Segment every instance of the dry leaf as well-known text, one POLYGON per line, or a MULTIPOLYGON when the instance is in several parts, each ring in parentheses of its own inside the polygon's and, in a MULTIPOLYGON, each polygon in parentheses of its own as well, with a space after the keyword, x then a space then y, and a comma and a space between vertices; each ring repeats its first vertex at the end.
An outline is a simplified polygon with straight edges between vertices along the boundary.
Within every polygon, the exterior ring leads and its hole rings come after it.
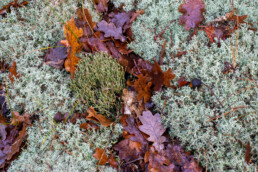
POLYGON ((251 148, 250 143, 249 141, 246 145, 245 157, 245 161, 248 165, 249 164, 252 162, 250 156, 251 148))
POLYGON ((123 42, 127 41, 126 40, 126 38, 127 37, 123 36, 122 29, 121 27, 116 27, 114 23, 108 23, 104 20, 102 21, 97 24, 97 28, 94 30, 100 31, 104 33, 104 37, 107 38, 114 37, 112 38, 117 39, 123 42))
POLYGON ((108 162, 112 167, 117 168, 118 168, 118 163, 112 153, 111 154, 111 155, 108 160, 108 162))
POLYGON ((96 148, 95 150, 95 154, 94 152, 93 157, 94 157, 98 160, 100 160, 96 163, 99 165, 105 165, 108 160, 108 158, 106 154, 104 149, 100 148, 96 148))
POLYGON ((119 151, 118 157, 119 155, 120 160, 125 160, 126 162, 137 159, 137 158, 141 157, 141 154, 138 153, 136 149, 129 146, 129 144, 130 140, 128 139, 124 139, 113 147, 115 149, 113 150, 119 151))
POLYGON ((96 8, 98 12, 103 13, 107 12, 108 10, 108 4, 107 4, 109 0, 93 0, 93 1, 95 4, 95 8, 96 8))
POLYGON ((19 112, 15 111, 13 111, 13 115, 14 115, 11 122, 11 125, 19 125, 21 123, 25 123, 27 125, 31 125, 31 122, 29 118, 31 116, 27 113, 23 114, 25 115, 20 115, 19 112))
POLYGON ((145 103, 149 101, 150 101, 152 93, 151 95, 151 92, 150 87, 152 86, 152 82, 148 82, 151 80, 148 77, 148 75, 144 76, 145 75, 141 74, 138 76, 138 80, 136 80, 134 81, 134 85, 133 85, 135 90, 136 90, 138 94, 137 99, 139 101, 143 99, 145 103))
POLYGON ((11 7, 15 8, 19 8, 24 6, 28 4, 29 3, 28 1, 24 1, 20 3, 18 3, 18 0, 14 0, 14 1, 9 3, 8 5, 4 5, 2 9, 0 9, 0 15, 3 15, 1 16, 6 17, 6 14, 11 12, 11 7))
POLYGON ((178 9, 179 11, 180 12, 184 14, 184 15, 181 16, 179 20, 179 24, 182 25, 184 24, 185 26, 185 30, 189 30, 198 26, 204 19, 203 13, 205 12, 205 6, 202 0, 187 0, 186 3, 180 5, 178 9))
POLYGON ((175 166, 168 158, 163 155, 162 155, 155 151, 154 147, 151 147, 150 150, 149 154, 148 158, 149 156, 148 162, 149 160, 148 168, 149 172, 175 172, 178 170, 175 170, 175 166))
POLYGON ((161 91, 163 85, 164 85, 168 87, 170 86, 170 84, 171 80, 175 78, 175 74, 171 73, 171 68, 167 69, 169 70, 165 72, 162 71, 160 66, 156 61, 154 58, 154 65, 149 75, 149 78, 150 76, 152 80, 150 81, 153 83, 154 87, 154 91, 161 91))
POLYGON ((128 89, 124 89, 123 92, 122 99, 124 103, 124 114, 129 115, 137 114, 136 115, 137 117, 140 116, 145 109, 144 104, 142 100, 138 101, 137 98, 137 93, 134 91, 129 91, 128 89))
POLYGON ((163 136, 162 135, 164 134, 165 130, 164 126, 161 123, 161 118, 160 114, 155 114, 154 117, 150 111, 144 111, 142 116, 139 117, 140 120, 143 125, 139 126, 139 129, 150 136, 147 140, 153 142, 154 142, 153 145, 156 149, 159 153, 160 152, 164 149, 164 145, 163 142, 167 139, 163 136))
POLYGON ((112 123, 113 125, 113 122, 102 115, 98 114, 97 113, 94 109, 93 107, 89 107, 87 111, 89 115, 85 118, 88 120, 92 120, 98 122, 102 125, 106 127, 109 127, 112 123))
POLYGON ((13 81, 14 83, 14 77, 17 78, 21 77, 19 76, 21 75, 17 73, 16 68, 16 63, 17 62, 13 61, 12 64, 9 69, 9 75, 8 76, 12 83, 13 81))
POLYGON ((67 42, 68 40, 69 45, 67 52, 68 55, 64 65, 65 65, 65 69, 71 73, 71 78, 74 78, 74 74, 76 69, 76 66, 80 59, 81 58, 76 57, 75 54, 82 50, 82 45, 79 41, 79 39, 83 34, 83 30, 80 28, 79 30, 76 26, 74 18, 73 18, 69 21, 67 21, 64 27, 64 32, 67 42))
POLYGON ((62 69, 64 66, 65 59, 67 58, 67 48, 65 47, 64 46, 61 42, 62 41, 58 41, 55 47, 53 48, 48 49, 48 50, 44 58, 44 62, 48 65, 49 65, 55 68, 62 69))
POLYGON ((87 123, 82 123, 80 126, 81 129, 85 129, 86 130, 91 129, 98 130, 100 127, 97 125, 91 122, 85 122, 87 123))

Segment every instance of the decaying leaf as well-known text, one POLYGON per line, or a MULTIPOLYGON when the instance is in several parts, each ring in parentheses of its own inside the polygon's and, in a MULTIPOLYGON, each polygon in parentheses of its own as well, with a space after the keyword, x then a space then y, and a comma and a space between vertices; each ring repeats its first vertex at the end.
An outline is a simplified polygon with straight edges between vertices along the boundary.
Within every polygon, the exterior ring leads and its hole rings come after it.
POLYGON ((112 123, 113 125, 113 122, 102 115, 98 114, 97 113, 94 109, 93 107, 89 107, 87 111, 88 112, 88 116, 85 118, 88 120, 92 120, 98 122, 102 125, 106 127, 109 127, 112 123))
POLYGON ((81 119, 85 119, 87 115, 87 113, 75 113, 70 120, 71 123, 74 124, 75 124, 77 120, 81 119))
POLYGON ((163 136, 162 135, 164 134, 165 130, 164 126, 161 123, 161 117, 158 113, 153 116, 151 112, 149 111, 144 111, 142 116, 139 117, 140 120, 143 125, 139 126, 139 129, 143 132, 149 135, 149 138, 146 140, 153 142, 153 146, 155 147, 158 152, 160 152, 164 149, 164 145, 163 142, 165 142, 166 138, 163 136))
POLYGON ((145 75, 141 74, 138 76, 138 80, 136 80, 134 81, 134 85, 133 85, 135 90, 136 90, 138 94, 137 98, 139 102, 141 100, 143 99, 145 104, 148 100, 149 102, 152 94, 151 93, 150 87, 152 86, 152 82, 149 82, 148 76, 143 76, 145 75))
POLYGON ((121 160, 125 160, 126 162, 137 159, 140 155, 141 158, 141 156, 137 151, 136 149, 129 146, 130 139, 129 141, 129 139, 125 139, 121 141, 113 147, 115 149, 113 150, 119 151, 119 157, 121 160))
POLYGON ((127 37, 123 36, 122 29, 121 27, 116 27, 114 23, 107 23, 107 22, 103 20, 104 21, 102 21, 97 24, 97 28, 94 30, 100 31, 104 33, 104 37, 106 38, 113 37, 115 39, 117 39, 123 42, 127 41, 126 40, 126 38, 127 37))
POLYGON ((21 74, 17 73, 16 68, 16 63, 17 62, 13 61, 11 66, 9 68, 9 75, 8 76, 12 83, 13 81, 14 83, 14 78, 18 78, 21 76, 19 75, 21 74))
POLYGON ((245 161, 248 165, 249 164, 252 162, 250 156, 251 148, 250 143, 249 141, 246 145, 245 157, 245 161))
POLYGON ((155 151, 154 147, 151 147, 149 153, 148 158, 146 158, 149 162, 148 166, 148 170, 151 172, 175 172, 178 170, 175 170, 175 166, 166 156, 162 155, 155 151))
POLYGON ((201 172, 203 171, 202 167, 197 163, 192 155, 190 155, 184 151, 183 147, 178 143, 176 144, 168 144, 164 153, 167 158, 176 165, 177 169, 182 169, 182 168, 186 171, 201 172))
POLYGON ((166 85, 164 86, 169 87, 170 85, 170 81, 175 78, 175 73, 174 75, 171 71, 171 68, 170 68, 165 72, 162 71, 160 66, 159 65, 154 58, 154 65, 149 75, 152 79, 151 82, 153 83, 154 87, 154 91, 161 91, 163 85, 166 85))
POLYGON ((108 162, 112 167, 117 168, 118 168, 118 164, 119 165, 115 158, 113 154, 111 152, 111 155, 109 157, 108 162))
POLYGON ((48 50, 44 58, 44 62, 48 65, 49 65, 55 68, 62 69, 64 66, 65 59, 67 58, 67 46, 66 48, 63 44, 62 45, 60 41, 58 41, 55 47, 48 49, 48 50))
POLYGON ((82 123, 80 126, 81 129, 85 129, 86 130, 91 129, 98 130, 100 127, 97 125, 91 122, 85 122, 87 123, 82 123))
POLYGON ((142 100, 138 101, 137 98, 137 93, 134 91, 129 91, 128 89, 124 89, 123 92, 122 99, 124 103, 124 114, 129 115, 136 114, 137 117, 139 117, 145 109, 144 104, 142 100))
POLYGON ((0 9, 0 15, 3 15, 1 16, 6 17, 6 14, 11 12, 11 7, 15 8, 19 8, 24 6, 28 4, 29 3, 28 1, 24 1, 20 3, 19 4, 18 0, 14 0, 14 1, 9 3, 8 5, 4 5, 2 9, 0 9))
POLYGON ((201 0, 187 0, 186 3, 180 5, 178 9, 179 11, 180 12, 184 14, 184 15, 181 16, 179 20, 179 24, 182 25, 184 24, 185 30, 189 30, 192 28, 196 28, 204 19, 203 13, 205 12, 205 6, 203 1, 201 0))
POLYGON ((67 53, 68 55, 64 65, 65 65, 65 69, 71 73, 71 78, 74 78, 74 74, 76 69, 76 66, 80 59, 81 58, 76 57, 75 54, 82 50, 82 45, 79 41, 79 38, 83 35, 83 31, 81 28, 79 29, 76 27, 75 20, 73 17, 70 21, 67 21, 64 27, 64 32, 66 39, 66 41, 61 41, 62 44, 67 46, 67 42, 68 42, 67 53))
POLYGON ((190 82, 188 81, 186 81, 185 77, 180 77, 182 78, 179 78, 177 82, 178 82, 179 86, 179 87, 183 87, 184 86, 189 85, 190 82))
POLYGON ((110 0, 93 0, 93 1, 95 4, 95 6, 98 12, 103 13, 107 12, 108 10, 108 1, 110 0))
POLYGON ((104 149, 100 148, 96 148, 95 150, 95 154, 94 152, 93 157, 94 157, 99 160, 97 163, 99 165, 105 165, 108 160, 108 158, 106 154, 104 149))
POLYGON ((31 116, 27 113, 23 114, 25 115, 20 115, 19 112, 15 111, 13 111, 13 115, 14 115, 11 122, 11 125, 19 125, 21 123, 25 123, 27 125, 31 125, 31 122, 29 118, 31 116))
POLYGON ((127 125, 128 126, 124 126, 124 129, 129 132, 129 133, 135 135, 131 137, 130 136, 130 140, 135 142, 139 142, 142 146, 141 150, 142 149, 144 149, 144 148, 147 143, 147 142, 143 136, 140 131, 136 126, 135 121, 133 117, 127 117, 126 121, 127 125))

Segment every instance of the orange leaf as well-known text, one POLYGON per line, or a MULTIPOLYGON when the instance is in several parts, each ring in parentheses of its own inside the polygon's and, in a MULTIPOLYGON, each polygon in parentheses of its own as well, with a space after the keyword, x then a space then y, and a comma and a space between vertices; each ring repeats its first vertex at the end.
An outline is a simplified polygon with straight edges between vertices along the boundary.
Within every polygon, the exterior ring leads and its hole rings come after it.
POLYGON ((113 122, 102 115, 98 114, 97 113, 94 109, 93 107, 89 107, 87 111, 89 114, 86 118, 87 120, 91 120, 101 123, 103 126, 108 127, 109 127, 113 122))
POLYGON ((13 61, 11 67, 10 65, 9 72, 10 72, 8 76, 12 83, 13 81, 14 83, 14 77, 17 78, 21 77, 19 76, 21 75, 17 73, 16 68, 16 63, 17 62, 13 61))
POLYGON ((134 85, 134 87, 138 94, 137 98, 139 102, 142 98, 144 99, 144 103, 148 102, 149 101, 150 101, 151 96, 151 92, 150 88, 152 84, 152 82, 149 82, 149 78, 148 80, 147 75, 145 76, 142 74, 141 73, 138 77, 138 80, 135 80, 134 85))
POLYGON ((109 158, 108 163, 115 168, 118 168, 118 163, 112 153, 111 156, 109 158))
POLYGON ((91 122, 85 122, 87 123, 82 123, 80 126, 80 128, 88 130, 89 129, 93 129, 98 130, 100 127, 95 124, 91 122))
POLYGON ((160 66, 156 61, 154 58, 154 65, 150 73, 150 77, 153 79, 151 80, 154 86, 154 91, 161 91, 162 86, 164 85, 168 87, 170 86, 170 82, 173 78, 174 80, 175 74, 171 73, 171 67, 168 71, 164 72, 162 71, 160 66))
POLYGON ((71 78, 74 78, 74 74, 76 69, 76 66, 80 59, 74 55, 82 50, 82 44, 80 43, 78 38, 82 36, 83 34, 83 29, 81 28, 79 29, 76 27, 74 18, 73 18, 69 21, 67 21, 65 26, 64 27, 64 33, 67 41, 62 41, 67 47, 69 44, 68 51, 68 55, 66 60, 65 61, 65 69, 71 73, 71 78), (67 43, 68 40, 68 45, 67 43))
POLYGON ((97 164, 100 165, 105 165, 105 164, 108 160, 108 158, 106 154, 104 149, 100 148, 96 148, 95 150, 95 154, 94 152, 93 157, 94 157, 99 160, 97 164))

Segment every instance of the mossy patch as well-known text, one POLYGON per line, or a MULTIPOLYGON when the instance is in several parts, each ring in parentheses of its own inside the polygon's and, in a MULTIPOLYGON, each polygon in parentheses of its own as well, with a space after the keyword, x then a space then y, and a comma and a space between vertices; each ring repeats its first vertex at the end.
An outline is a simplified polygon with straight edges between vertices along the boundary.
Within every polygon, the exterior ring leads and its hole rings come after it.
POLYGON ((98 113, 104 114, 110 117, 114 116, 120 109, 120 96, 121 96, 125 81, 124 76, 125 72, 122 66, 119 65, 117 61, 115 61, 112 57, 107 54, 99 53, 95 53, 97 54, 82 55, 81 60, 78 64, 78 69, 76 70, 75 77, 71 82, 71 88, 81 100, 85 105, 87 107, 92 106, 97 109, 98 113))

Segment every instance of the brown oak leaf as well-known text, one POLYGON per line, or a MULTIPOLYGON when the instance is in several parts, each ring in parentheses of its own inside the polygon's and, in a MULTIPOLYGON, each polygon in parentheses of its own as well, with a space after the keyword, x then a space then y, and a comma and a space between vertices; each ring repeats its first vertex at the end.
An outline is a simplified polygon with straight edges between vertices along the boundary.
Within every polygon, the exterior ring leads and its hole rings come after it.
POLYGON ((9 68, 9 75, 8 76, 12 83, 13 81, 14 83, 14 78, 18 78, 21 76, 19 75, 21 74, 17 73, 16 68, 16 63, 17 62, 13 61, 11 66, 9 68))
POLYGON ((144 158, 147 159, 148 162, 149 160, 148 169, 151 172, 175 172, 177 171, 175 165, 165 156, 161 154, 156 151, 155 151, 154 147, 151 147, 148 153, 147 157, 144 158))
POLYGON ((93 107, 89 107, 87 111, 88 112, 88 116, 85 118, 88 120, 92 120, 98 122, 102 125, 106 127, 109 127, 112 123, 113 125, 113 122, 102 115, 98 114, 97 113, 94 109, 93 107))
POLYGON ((129 132, 129 133, 135 135, 131 137, 130 136, 130 140, 135 142, 139 142, 142 146, 141 150, 142 149, 143 150, 147 144, 147 142, 140 131, 139 130, 136 126, 134 118, 130 116, 129 118, 128 116, 126 120, 127 126, 124 126, 124 129, 129 132))
POLYGON ((202 172, 203 170, 201 166, 196 162, 193 156, 185 152, 182 146, 180 146, 180 143, 176 143, 174 144, 168 144, 164 153, 164 155, 180 169, 182 169, 182 168, 186 171, 202 172))
POLYGON ((149 138, 146 140, 153 142, 153 146, 155 147, 158 152, 160 152, 164 149, 164 145, 163 142, 165 142, 166 138, 163 136, 162 135, 164 134, 165 130, 164 126, 161 123, 161 117, 158 113, 153 116, 151 112, 149 111, 144 111, 142 116, 139 117, 140 120, 143 125, 139 126, 140 131, 141 131, 149 135, 149 138))
POLYGON ((126 40, 126 38, 127 37, 123 36, 122 29, 121 27, 116 27, 114 23, 107 23, 107 22, 103 20, 104 21, 102 21, 97 24, 97 28, 94 30, 99 31, 100 31, 104 33, 104 37, 107 38, 114 37, 112 38, 117 39, 123 42, 127 41, 126 40))
POLYGON ((175 74, 171 73, 171 68, 170 68, 165 72, 162 71, 160 66, 156 61, 154 58, 154 65, 149 75, 150 76, 152 80, 150 81, 153 83, 154 87, 154 91, 161 91, 163 85, 166 85, 164 86, 169 87, 170 85, 170 81, 175 78, 175 74))
POLYGON ((144 76, 145 75, 141 74, 139 75, 138 76, 138 80, 136 80, 134 81, 134 85, 133 85, 135 90, 136 90, 138 94, 137 98, 139 102, 141 100, 143 99, 145 104, 148 100, 149 102, 152 94, 151 93, 150 87, 152 86, 152 82, 148 82, 151 80, 148 77, 148 75, 144 76))
POLYGON ((29 3, 28 1, 24 1, 20 3, 18 1, 20 0, 14 0, 14 1, 9 3, 8 5, 4 5, 2 9, 0 9, 0 15, 3 15, 1 16, 6 17, 6 14, 11 12, 11 7, 15 8, 19 8, 24 6, 28 4, 29 3))
POLYGON ((80 128, 85 129, 85 130, 92 129, 97 130, 101 128, 97 125, 91 122, 88 122, 80 124, 80 128))
POLYGON ((15 111, 13 111, 13 117, 11 123, 11 125, 19 125, 21 123, 25 123, 27 125, 31 125, 31 122, 29 118, 31 116, 27 113, 23 114, 25 115, 20 115, 19 112, 15 111))
POLYGON ((49 65, 55 68, 62 69, 64 66, 65 59, 67 58, 67 46, 66 48, 63 44, 62 45, 60 41, 58 41, 55 47, 48 49, 48 50, 44 58, 44 62, 48 65, 49 65))
POLYGON ((108 10, 108 1, 110 0, 93 0, 93 1, 95 4, 95 8, 96 8, 98 12, 103 13, 107 12, 108 10))
POLYGON ((66 41, 61 41, 62 44, 67 46, 68 45, 67 53, 68 55, 64 65, 65 65, 65 69, 71 73, 71 78, 74 78, 74 74, 76 69, 76 66, 80 59, 81 58, 76 57, 75 54, 81 51, 83 47, 79 40, 79 39, 83 34, 83 29, 81 28, 79 29, 76 27, 75 20, 73 17, 70 21, 67 21, 64 27, 64 32, 66 39, 66 41))
POLYGON ((126 162, 137 159, 137 157, 138 159, 140 155, 141 156, 134 147, 130 146, 129 145, 130 141, 129 139, 125 139, 121 141, 113 147, 115 149, 113 150, 119 151, 118 157, 119 155, 120 160, 125 160, 126 162))
POLYGON ((205 12, 205 6, 203 1, 201 0, 187 0, 186 3, 180 5, 178 9, 179 11, 180 12, 184 14, 184 15, 181 16, 179 20, 179 24, 182 25, 184 24, 185 30, 189 30, 198 26, 204 19, 203 13, 205 12))
POLYGON ((100 148, 96 148, 95 150, 95 154, 94 152, 93 157, 94 157, 99 160, 97 163, 99 165, 105 165, 108 160, 108 158, 106 154, 104 149, 100 148))

